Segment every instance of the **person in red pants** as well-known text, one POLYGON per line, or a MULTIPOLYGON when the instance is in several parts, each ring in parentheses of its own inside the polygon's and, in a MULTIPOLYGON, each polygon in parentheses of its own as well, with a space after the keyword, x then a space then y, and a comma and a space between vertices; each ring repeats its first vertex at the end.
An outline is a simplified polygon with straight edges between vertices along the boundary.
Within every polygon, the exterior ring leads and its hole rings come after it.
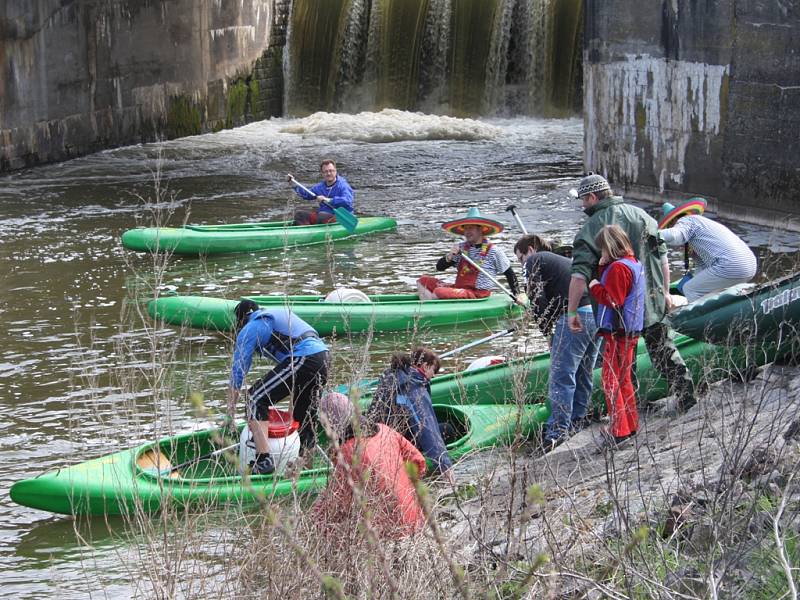
POLYGON ((598 334, 604 338, 602 382, 611 423, 607 444, 612 448, 635 435, 639 427, 635 393, 632 381, 632 371, 638 339, 644 324, 645 290, 646 284, 642 266, 635 258, 630 239, 621 227, 614 225, 606 225, 598 232, 595 242, 601 253, 599 272, 600 280, 595 279, 590 282, 590 294, 598 304, 597 315, 598 334))
MULTIPOLYGON (((464 236, 464 242, 455 244, 447 254, 438 260, 435 270, 443 271, 452 266, 458 267, 454 284, 446 284, 436 277, 428 276, 420 277, 417 281, 418 294, 421 300, 448 299, 469 299, 484 298, 490 295, 495 285, 490 278, 476 269, 461 257, 465 254, 494 278, 501 274, 505 275, 511 291, 514 295, 518 294, 517 280, 509 258, 504 251, 490 242, 487 236, 499 233, 503 230, 503 225, 496 221, 482 216, 477 208, 472 207, 466 216, 443 224, 442 228, 451 233, 464 236)), ((524 303, 525 297, 519 301, 524 303)))

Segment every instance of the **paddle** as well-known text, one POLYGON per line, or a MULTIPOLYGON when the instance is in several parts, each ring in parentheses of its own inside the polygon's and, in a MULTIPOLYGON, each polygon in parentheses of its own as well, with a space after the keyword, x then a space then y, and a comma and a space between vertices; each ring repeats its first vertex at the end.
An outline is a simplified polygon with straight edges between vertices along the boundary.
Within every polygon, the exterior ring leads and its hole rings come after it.
MULTIPOLYGON (((572 256, 572 246, 568 245, 558 245, 553 248, 553 253, 569 258, 572 256)), ((511 212, 523 234, 528 236, 528 232, 520 218, 516 212, 516 205, 510 205, 504 210, 511 212)), ((577 190, 570 190, 570 192, 575 192, 577 195, 577 190)))
MULTIPOLYGON (((439 358, 445 358, 456 354, 473 347, 492 340, 496 338, 505 336, 516 331, 515 326, 507 329, 476 340, 439 355, 439 358)), ((371 380, 364 380, 358 383, 355 387, 360 388, 365 388, 373 387, 378 384, 379 379, 373 379, 371 380)), ((343 393, 349 393, 349 389, 343 385, 337 389, 343 393)))
POLYGON ((522 221, 516 211, 516 205, 509 205, 505 210, 511 213, 524 235, 528 235, 528 232, 525 227, 522 221))
MULTIPOLYGON (((350 233, 354 232, 358 225, 358 220, 356 216, 347 210, 341 207, 333 208, 337 223, 346 229, 350 233)), ((317 195, 292 177, 288 180, 305 192, 316 197, 317 195)), ((330 200, 325 201, 330 207, 330 200)))
POLYGON ((512 327, 503 331, 497 332, 483 338, 474 341, 452 350, 451 350, 439 355, 439 359, 448 357, 473 347, 500 337, 508 335, 516 331, 516 327, 512 327))
POLYGON ((514 303, 520 305, 518 306, 526 307, 525 303, 518 300, 514 295, 514 294, 504 287, 499 281, 471 259, 469 257, 466 253, 462 252, 460 254, 461 258, 467 261, 467 263, 471 265, 488 278, 514 301, 514 303))
POLYGON ((159 471, 159 476, 170 474, 191 465, 219 455, 239 447, 239 442, 231 445, 200 456, 163 470, 159 471))

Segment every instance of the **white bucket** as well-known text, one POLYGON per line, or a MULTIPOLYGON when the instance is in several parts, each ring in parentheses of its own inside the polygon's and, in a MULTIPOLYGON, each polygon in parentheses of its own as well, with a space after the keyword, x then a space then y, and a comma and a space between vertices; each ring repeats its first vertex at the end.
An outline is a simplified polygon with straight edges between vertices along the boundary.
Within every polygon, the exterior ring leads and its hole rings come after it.
MULTIPOLYGON (((284 472, 289 464, 298 458, 300 449, 300 438, 298 433, 299 423, 293 420, 289 412, 271 408, 269 414, 268 451, 275 466, 275 473, 280 474, 284 472)), ((250 463, 255 460, 256 452, 255 444, 249 426, 244 426, 240 438, 239 458, 241 471, 243 472, 250 467, 250 463)))
POLYGON ((370 303, 371 301, 367 295, 359 290, 352 288, 338 288, 330 292, 323 301, 331 303, 370 303))

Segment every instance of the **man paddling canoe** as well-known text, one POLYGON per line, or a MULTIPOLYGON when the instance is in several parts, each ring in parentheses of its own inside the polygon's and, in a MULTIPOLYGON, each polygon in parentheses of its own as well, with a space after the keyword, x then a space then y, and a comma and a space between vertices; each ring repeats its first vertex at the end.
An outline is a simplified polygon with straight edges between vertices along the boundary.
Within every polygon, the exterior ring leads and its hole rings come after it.
POLYGON ((301 424, 300 431, 301 446, 304 450, 315 446, 316 407, 320 392, 327 380, 329 357, 328 348, 319 338, 317 333, 311 326, 286 308, 259 309, 257 304, 251 300, 243 300, 234 307, 237 334, 231 371, 228 404, 228 412, 231 419, 235 418, 235 408, 244 379, 250 368, 255 353, 272 358, 278 364, 248 389, 247 419, 256 447, 256 457, 252 467, 253 474, 268 474, 274 472, 274 463, 268 452, 268 420, 269 408, 286 397, 290 397, 293 418, 301 424))
MULTIPOLYGON (((294 220, 296 225, 309 225, 331 223, 335 221, 335 209, 342 208, 351 213, 354 213, 354 191, 344 177, 338 176, 336 164, 332 159, 324 159, 320 165, 320 170, 323 180, 311 187, 310 192, 300 186, 294 185, 295 192, 301 197, 307 200, 315 200, 320 203, 317 209, 299 209, 295 211, 294 220)), ((294 182, 294 177, 291 173, 287 175, 287 181, 294 182)))
MULTIPOLYGON (((490 295, 496 284, 491 280, 501 274, 505 275, 513 296, 518 296, 517 280, 509 258, 504 251, 490 242, 487 236, 499 233, 503 230, 503 225, 496 221, 482 216, 476 207, 469 209, 466 216, 443 224, 441 228, 451 233, 464 236, 464 242, 455 244, 449 253, 439 259, 436 265, 437 271, 443 271, 452 266, 458 267, 455 283, 449 285, 432 276, 422 276, 417 281, 418 292, 421 300, 446 299, 469 299, 484 298, 490 295), (486 273, 481 272, 468 262, 462 259, 462 252, 483 269, 486 273)), ((523 294, 519 302, 524 303, 526 299, 523 294)))

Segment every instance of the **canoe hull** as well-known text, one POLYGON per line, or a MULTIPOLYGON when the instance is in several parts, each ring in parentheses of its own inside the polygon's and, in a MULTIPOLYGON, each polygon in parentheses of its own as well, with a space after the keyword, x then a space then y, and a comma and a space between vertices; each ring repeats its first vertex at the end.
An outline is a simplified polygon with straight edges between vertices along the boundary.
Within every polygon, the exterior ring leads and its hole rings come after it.
POLYGON ((126 231, 122 236, 122 245, 128 249, 143 252, 170 252, 175 254, 192 256, 249 252, 323 243, 378 232, 395 230, 397 225, 394 219, 383 217, 360 217, 357 227, 351 232, 336 223, 319 225, 297 226, 288 221, 223 225, 147 228, 138 228, 126 231))
MULTIPOLYGON (((304 471, 295 479, 279 476, 259 476, 244 478, 234 473, 224 461, 218 471, 216 466, 191 478, 171 477, 137 465, 146 454, 163 456, 175 464, 203 455, 214 448, 213 441, 219 430, 208 430, 177 436, 92 460, 15 483, 11 490, 11 498, 17 503, 39 509, 64 514, 106 515, 156 512, 168 506, 182 509, 235 504, 239 506, 257 505, 277 497, 319 490, 326 484, 329 470, 323 466, 304 471)), ((547 409, 543 406, 518 407, 511 405, 499 406, 435 406, 438 418, 460 426, 463 436, 447 446, 451 458, 456 459, 472 451, 508 443, 536 431, 547 418, 547 409)))
MULTIPOLYGON (((523 310, 512 302, 507 296, 496 294, 484 299, 470 300, 441 300, 420 302, 415 294, 370 295, 371 303, 334 303, 322 302, 322 296, 269 296, 249 297, 262 307, 287 307, 314 327, 321 336, 328 336, 338 333, 358 333, 370 331, 406 331, 441 326, 456 326, 469 323, 482 322, 493 324, 502 318, 521 316, 523 310)), ((238 301, 196 296, 170 296, 151 301, 148 306, 150 317, 169 324, 230 332, 234 324, 233 309, 238 301)))
POLYGON ((797 332, 800 327, 800 272, 755 287, 739 285, 699 300, 670 314, 670 322, 673 328, 685 335, 713 343, 730 345, 734 344, 750 346, 779 346, 778 351, 782 354, 791 349, 792 344, 798 344, 797 332))

